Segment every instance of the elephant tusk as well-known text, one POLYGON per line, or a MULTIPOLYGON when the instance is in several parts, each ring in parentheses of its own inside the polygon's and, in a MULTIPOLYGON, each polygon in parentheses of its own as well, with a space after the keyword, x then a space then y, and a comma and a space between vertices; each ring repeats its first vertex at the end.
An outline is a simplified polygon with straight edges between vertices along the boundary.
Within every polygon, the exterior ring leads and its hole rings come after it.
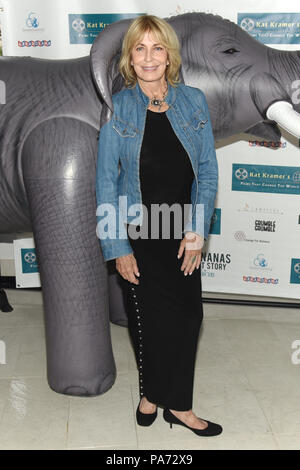
POLYGON ((274 121, 291 134, 299 138, 300 138, 300 114, 294 110, 292 104, 286 101, 277 101, 269 106, 266 112, 266 117, 269 119, 274 121))

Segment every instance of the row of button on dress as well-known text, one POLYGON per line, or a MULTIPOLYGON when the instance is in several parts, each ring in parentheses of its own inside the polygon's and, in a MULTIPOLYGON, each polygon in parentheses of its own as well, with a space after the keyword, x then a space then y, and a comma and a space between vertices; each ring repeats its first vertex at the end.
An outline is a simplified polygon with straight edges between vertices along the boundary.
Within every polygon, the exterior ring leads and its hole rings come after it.
POLYGON ((140 398, 144 395, 143 388, 143 365, 142 336, 142 328, 141 321, 140 308, 138 308, 138 303, 135 288, 131 286, 131 291, 132 291, 135 308, 137 321, 138 328, 139 346, 139 359, 138 363, 139 377, 139 388, 140 398))

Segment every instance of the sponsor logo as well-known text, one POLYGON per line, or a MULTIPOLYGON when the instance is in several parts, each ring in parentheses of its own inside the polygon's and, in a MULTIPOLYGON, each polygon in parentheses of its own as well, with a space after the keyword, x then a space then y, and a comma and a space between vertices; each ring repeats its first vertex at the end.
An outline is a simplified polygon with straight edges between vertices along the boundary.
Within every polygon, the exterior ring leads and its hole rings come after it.
POLYGON ((286 148, 287 146, 287 142, 275 141, 263 141, 253 140, 249 140, 249 146, 254 147, 263 147, 275 149, 282 148, 286 148))
POLYGON ((23 248, 21 249, 22 269, 22 273, 29 273, 38 272, 38 265, 37 260, 36 253, 35 249, 30 248, 30 249, 23 248))
POLYGON ((257 254, 255 258, 253 259, 252 264, 250 267, 252 269, 262 269, 265 271, 270 271, 272 270, 267 259, 264 254, 260 253, 261 254, 257 254))
POLYGON ((68 14, 69 28, 69 36, 70 44, 92 44, 94 40, 103 29, 108 25, 112 23, 120 20, 130 18, 128 19, 134 18, 144 13, 137 14, 123 13, 114 14, 114 13, 107 14, 68 14))
POLYGON ((300 259, 296 259, 294 258, 292 259, 291 260, 291 266, 290 279, 290 283, 299 284, 300 284, 300 259))
MULTIPOLYGON (((244 212, 262 214, 281 215, 285 214, 282 211, 282 210, 272 208, 262 207, 250 206, 246 201, 241 209, 238 209, 239 212, 244 212)), ((300 222, 300 214, 299 216, 299 224, 300 222)))
POLYGON ((236 231, 234 234, 235 241, 236 240, 240 242, 245 241, 243 242, 260 243, 270 243, 270 240, 256 239, 247 238, 246 233, 243 231, 236 231))
POLYGON ((240 27, 246 31, 248 32, 252 31, 255 27, 255 23, 253 19, 248 17, 244 17, 240 22, 240 27))
POLYGON ((38 28, 39 24, 38 18, 36 17, 34 12, 30 12, 28 15, 28 17, 26 19, 26 26, 29 28, 38 28))
POLYGON ((275 232, 275 221, 273 220, 266 220, 268 221, 262 220, 255 220, 255 224, 254 229, 256 231, 260 231, 275 232))
POLYGON ((292 13, 293 12, 287 13, 286 12, 280 13, 264 12, 254 13, 238 13, 237 23, 240 27, 257 40, 265 44, 300 44, 300 35, 299 31, 300 23, 300 13, 296 12, 292 13))
POLYGON ((264 268, 268 266, 268 263, 264 255, 262 254, 258 254, 254 260, 253 259, 253 264, 257 267, 259 267, 264 268))
POLYGON ((244 191, 270 193, 295 194, 300 194, 300 174, 299 167, 281 166, 257 165, 250 165, 232 164, 232 191, 244 191))
POLYGON ((51 40, 28 40, 30 41, 24 40, 22 41, 18 40, 18 47, 50 47, 51 45, 51 40))
POLYGON ((85 21, 81 18, 75 18, 72 22, 72 27, 76 32, 80 33, 86 28, 85 23, 85 21))
POLYGON ((244 180, 248 178, 248 173, 246 169, 244 168, 238 168, 235 172, 235 177, 239 180, 244 180))
POLYGON ((213 277, 216 275, 213 271, 225 271, 227 266, 227 265, 231 263, 231 253, 222 253, 208 252, 210 253, 202 252, 201 268, 201 272, 202 276, 213 277))
POLYGON ((242 278, 243 281, 248 282, 254 282, 262 284, 269 284, 276 285, 279 283, 279 279, 256 276, 249 276, 243 275, 242 278))
POLYGON ((25 17, 25 22, 26 28, 22 28, 23 31, 32 31, 30 32, 37 31, 44 31, 44 28, 39 28, 39 24, 40 24, 38 17, 37 17, 35 12, 29 12, 26 18, 25 17))
POLYGON ((210 228, 209 233, 212 234, 219 235, 221 232, 221 209, 219 208, 215 208, 212 216, 210 228))

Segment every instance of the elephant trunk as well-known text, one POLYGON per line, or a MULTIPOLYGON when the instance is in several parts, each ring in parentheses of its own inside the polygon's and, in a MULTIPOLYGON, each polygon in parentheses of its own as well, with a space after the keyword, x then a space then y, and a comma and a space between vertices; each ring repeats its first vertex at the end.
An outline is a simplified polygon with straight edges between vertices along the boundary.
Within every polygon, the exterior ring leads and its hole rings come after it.
POLYGON ((100 124, 101 125, 110 120, 113 110, 112 94, 113 82, 114 79, 117 75, 116 67, 118 55, 122 47, 123 38, 129 27, 132 19, 125 19, 108 25, 95 39, 91 48, 90 53, 91 68, 92 74, 101 96, 104 101, 104 105, 102 108, 100 124))
POLYGON ((268 73, 262 73, 254 76, 250 82, 250 95, 257 109, 264 119, 268 119, 274 121, 291 134, 299 138, 300 138, 300 114, 294 109, 292 101, 286 90, 283 87, 275 77, 268 73))
POLYGON ((279 101, 272 104, 267 110, 266 115, 268 119, 276 121, 279 125, 290 133, 300 139, 300 114, 293 109, 293 105, 286 101, 279 101))

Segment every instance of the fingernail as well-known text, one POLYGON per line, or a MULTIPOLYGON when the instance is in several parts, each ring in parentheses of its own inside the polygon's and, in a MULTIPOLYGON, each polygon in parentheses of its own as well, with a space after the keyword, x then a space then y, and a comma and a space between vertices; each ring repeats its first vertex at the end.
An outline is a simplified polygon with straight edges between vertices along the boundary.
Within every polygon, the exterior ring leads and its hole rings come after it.
POLYGON ((185 277, 187 274, 188 273, 184 273, 185 277))
POLYGON ((177 258, 179 258, 179 254, 178 253, 177 258))
POLYGON ((193 273, 191 272, 188 274, 191 275, 193 273))
POLYGON ((137 276, 140 276, 140 273, 138 271, 137 276))

